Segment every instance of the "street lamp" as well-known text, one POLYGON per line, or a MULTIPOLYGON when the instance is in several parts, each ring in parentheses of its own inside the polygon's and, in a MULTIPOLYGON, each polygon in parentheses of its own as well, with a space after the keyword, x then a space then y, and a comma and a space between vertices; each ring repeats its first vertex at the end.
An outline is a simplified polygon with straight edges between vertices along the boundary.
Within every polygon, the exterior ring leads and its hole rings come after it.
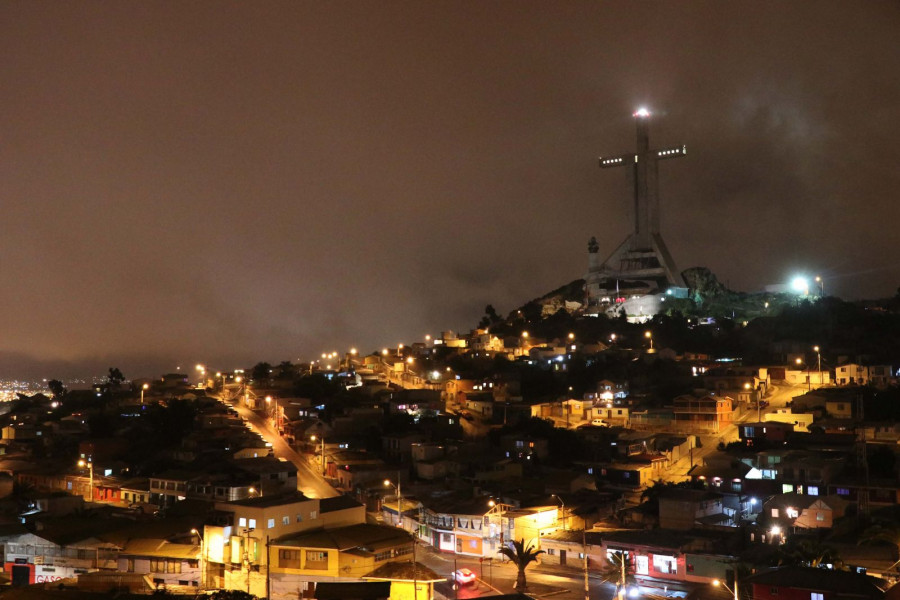
MULTIPOLYGON (((321 453, 322 473, 323 479, 326 473, 325 450, 325 440, 324 436, 320 436, 321 438, 321 453)), ((310 438, 311 441, 314 442, 318 439, 316 435, 311 435, 310 438)))
POLYGON ((818 283, 820 288, 820 298, 824 298, 824 279, 820 276, 817 275, 815 278, 816 283, 818 283))
MULTIPOLYGON (((807 375, 808 391, 812 390, 811 389, 810 372, 809 368, 809 364, 807 362, 807 375)), ((795 363, 799 366, 803 364, 804 363, 803 359, 799 358, 795 358, 795 363)))
POLYGON ((817 345, 812 348, 817 353, 817 369, 819 380, 820 386, 823 385, 823 379, 821 369, 821 358, 820 347, 817 345))
POLYGON ((141 388, 141 404, 143 409, 144 403, 144 394, 147 389, 149 389, 149 385, 150 384, 144 383, 141 388))
POLYGON ((398 480, 396 485, 392 483, 388 478, 383 481, 384 485, 393 487, 396 491, 397 495, 397 511, 398 527, 402 528, 402 504, 401 506, 402 499, 400 479, 398 471, 398 480))
POLYGON ((715 587, 720 585, 733 594, 734 600, 738 600, 738 588, 737 569, 735 566, 734 573, 735 577, 734 584, 734 589, 730 588, 723 582, 715 578, 712 583, 715 587))
POLYGON ((551 496, 555 498, 560 504, 562 511, 563 519, 563 528, 565 532, 566 528, 566 517, 565 506, 564 502, 561 497, 556 494, 551 494, 551 496))
POLYGON ((646 331, 644 335, 649 340, 650 344, 650 350, 652 351, 654 347, 653 345, 653 341, 652 332, 650 331, 646 331))
POLYGON ((90 459, 86 460, 82 459, 77 462, 78 466, 82 468, 87 467, 89 471, 89 501, 93 502, 93 491, 94 487, 93 478, 93 465, 90 459))

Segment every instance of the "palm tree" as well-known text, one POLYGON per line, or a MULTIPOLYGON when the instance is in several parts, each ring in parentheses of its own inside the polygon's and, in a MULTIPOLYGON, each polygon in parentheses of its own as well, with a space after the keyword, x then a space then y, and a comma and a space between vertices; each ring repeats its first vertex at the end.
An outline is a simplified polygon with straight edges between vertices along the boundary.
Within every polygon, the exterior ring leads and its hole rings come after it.
POLYGON ((526 591, 527 583, 525 573, 526 567, 532 562, 536 561, 538 555, 545 552, 542 550, 536 550, 533 544, 525 545, 524 539, 511 542, 508 546, 500 549, 500 553, 508 558, 517 566, 518 572, 515 589, 521 592, 526 591))
POLYGON ((628 586, 635 584, 635 571, 631 556, 621 552, 616 552, 608 555, 607 559, 607 563, 602 566, 599 573, 601 581, 605 583, 613 583, 616 587, 616 592, 615 597, 618 598, 628 586))

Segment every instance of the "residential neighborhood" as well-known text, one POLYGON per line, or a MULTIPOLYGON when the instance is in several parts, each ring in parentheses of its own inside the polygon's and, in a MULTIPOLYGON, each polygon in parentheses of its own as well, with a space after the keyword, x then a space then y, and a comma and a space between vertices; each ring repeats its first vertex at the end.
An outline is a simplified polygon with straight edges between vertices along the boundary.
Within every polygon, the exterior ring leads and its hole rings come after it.
POLYGON ((893 367, 863 369, 848 361, 824 372, 800 372, 790 351, 779 364, 749 365, 707 354, 679 353, 666 346, 658 323, 618 327, 595 343, 576 330, 553 340, 530 334, 492 335, 480 328, 362 355, 356 352, 326 354, 329 365, 261 364, 243 371, 215 372, 199 364, 196 373, 125 382, 114 372, 94 388, 22 395, 3 416, 3 572, 10 589, 50 583, 89 591, 109 585, 134 593, 194 594, 217 590, 237 590, 261 598, 318 598, 334 584, 371 584, 394 599, 490 596, 515 592, 546 595, 583 593, 586 580, 591 599, 619 595, 708 597, 724 583, 748 599, 778 587, 799 598, 809 581, 821 581, 826 597, 854 583, 878 598, 897 580, 900 555, 894 536, 900 487, 898 472, 897 376, 871 378, 869 373, 896 372, 893 367), (785 569, 828 571, 819 578, 780 575, 785 569), (534 552, 521 572, 509 552, 534 552), (516 589, 518 572, 526 574, 526 589, 516 589))

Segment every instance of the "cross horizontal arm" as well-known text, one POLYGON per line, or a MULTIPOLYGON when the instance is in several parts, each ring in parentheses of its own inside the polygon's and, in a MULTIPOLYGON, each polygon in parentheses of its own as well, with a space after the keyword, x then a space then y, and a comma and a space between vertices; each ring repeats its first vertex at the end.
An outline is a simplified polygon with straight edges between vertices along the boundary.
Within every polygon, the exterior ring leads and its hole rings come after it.
POLYGON ((612 157, 600 157, 599 162, 600 168, 610 168, 622 166, 629 164, 633 164, 637 157, 633 154, 624 154, 624 155, 612 157))
POLYGON ((686 155, 687 151, 685 145, 680 146, 660 149, 659 150, 651 151, 656 155, 656 159, 659 160, 674 158, 686 155))

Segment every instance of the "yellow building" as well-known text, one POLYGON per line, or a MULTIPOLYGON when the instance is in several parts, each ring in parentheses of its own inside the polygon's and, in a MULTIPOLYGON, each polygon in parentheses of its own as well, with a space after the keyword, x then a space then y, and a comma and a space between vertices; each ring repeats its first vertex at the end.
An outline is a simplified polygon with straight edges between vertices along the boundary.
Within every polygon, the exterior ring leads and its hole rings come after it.
POLYGON ((434 593, 434 584, 445 580, 427 566, 409 561, 403 562, 390 562, 383 565, 363 578, 368 581, 389 581, 391 585, 391 592, 389 600, 432 600, 434 593))
POLYGON ((406 532, 398 528, 380 525, 357 524, 351 526, 310 531, 287 535, 269 542, 269 564, 270 598, 274 600, 296 598, 298 593, 311 589, 317 582, 358 581, 388 562, 409 558, 413 551, 413 538, 406 532))

